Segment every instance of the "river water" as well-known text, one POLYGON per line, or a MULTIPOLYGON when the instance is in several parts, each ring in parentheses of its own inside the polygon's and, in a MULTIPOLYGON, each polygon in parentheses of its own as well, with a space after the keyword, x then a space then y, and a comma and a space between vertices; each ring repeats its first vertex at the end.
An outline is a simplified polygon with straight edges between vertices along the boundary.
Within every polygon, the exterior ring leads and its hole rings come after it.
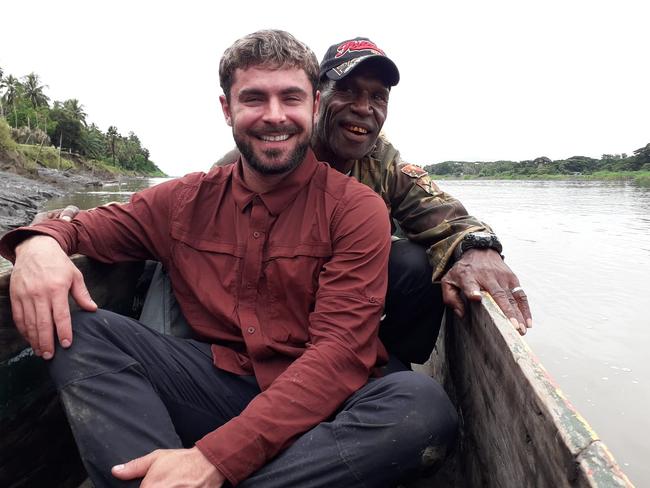
MULTIPOLYGON (((517 274, 529 298, 534 318, 534 326, 525 339, 567 396, 606 443, 633 482, 639 486, 650 486, 650 466, 646 441, 650 434, 650 366, 646 349, 650 343, 650 320, 647 307, 650 275, 650 190, 624 182, 447 180, 440 183, 441 188, 459 198, 470 212, 490 224, 503 242, 506 261, 517 274)), ((47 208, 59 208, 70 203, 86 208, 109 202, 126 200, 133 191, 165 179, 131 181, 50 201, 47 208)))
POLYGON ((530 300, 535 325, 525 339, 568 397, 606 443, 633 482, 639 486, 650 486, 650 467, 647 440, 650 435, 650 366, 648 348, 650 344, 650 320, 648 310, 650 267, 650 189, 622 182, 546 181, 441 181, 441 187, 461 200, 471 214, 478 216, 490 224, 503 242, 506 261, 517 274, 530 300))

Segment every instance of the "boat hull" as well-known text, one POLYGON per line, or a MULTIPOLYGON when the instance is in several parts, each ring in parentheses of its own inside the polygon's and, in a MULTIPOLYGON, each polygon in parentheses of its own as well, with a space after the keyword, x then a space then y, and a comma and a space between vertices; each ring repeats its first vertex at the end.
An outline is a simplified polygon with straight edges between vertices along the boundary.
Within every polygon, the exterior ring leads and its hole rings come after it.
MULTIPOLYGON (((0 486, 13 488, 42 486, 55 487, 76 487, 86 476, 67 422, 53 385, 49 378, 45 361, 35 356, 16 329, 11 318, 11 310, 9 294, 9 272, 0 274, 0 486)), ((137 316, 142 302, 142 288, 139 278, 143 272, 144 263, 124 263, 117 265, 102 264, 84 257, 74 257, 74 262, 82 271, 91 296, 100 307, 110 309, 129 316, 137 316)))
POLYGON ((416 485, 420 488, 431 486, 480 487, 628 487, 633 486, 614 459, 604 443, 566 398, 537 358, 488 294, 484 294, 482 302, 470 304, 468 318, 448 317, 443 325, 437 345, 428 363, 419 369, 433 376, 444 385, 458 409, 461 431, 456 457, 439 473, 440 479, 416 485))
MULTIPOLYGON (((564 396, 538 360, 489 296, 484 294, 482 302, 469 304, 465 320, 449 316, 443 325, 435 350, 427 364, 416 368, 436 378, 443 385, 458 408, 461 430, 456 453, 435 476, 414 481, 408 488, 449 487, 627 487, 632 486, 604 444, 564 396)), ((16 330, 11 319, 9 295, 9 275, 5 272, 0 278, 0 486, 15 487, 42 486, 74 487, 85 477, 68 425, 46 371, 45 362, 34 356, 16 330)), ((139 315, 148 279, 142 279, 144 263, 101 264, 78 256, 73 261, 82 271, 91 294, 100 307, 135 317, 139 315)))

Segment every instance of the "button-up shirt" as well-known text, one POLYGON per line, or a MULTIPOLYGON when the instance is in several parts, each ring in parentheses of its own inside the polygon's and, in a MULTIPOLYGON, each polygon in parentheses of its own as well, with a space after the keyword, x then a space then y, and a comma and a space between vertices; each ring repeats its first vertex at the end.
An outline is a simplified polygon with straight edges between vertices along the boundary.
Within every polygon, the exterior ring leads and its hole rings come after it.
POLYGON ((242 162, 160 184, 134 195, 127 205, 109 205, 79 214, 72 222, 52 221, 8 233, 0 243, 0 253, 11 258, 16 244, 33 231, 53 236, 68 254, 81 253, 105 262, 158 258, 168 270, 178 302, 193 330, 211 344, 215 367, 240 375, 255 375, 262 391, 240 415, 198 441, 197 446, 234 485, 248 477, 303 433, 332 415, 348 396, 365 384, 374 367, 383 363, 387 354, 376 336, 388 279, 386 269, 390 245, 390 223, 383 201, 367 187, 315 160, 311 150, 304 162, 269 192, 258 194, 250 190, 242 179, 242 162))

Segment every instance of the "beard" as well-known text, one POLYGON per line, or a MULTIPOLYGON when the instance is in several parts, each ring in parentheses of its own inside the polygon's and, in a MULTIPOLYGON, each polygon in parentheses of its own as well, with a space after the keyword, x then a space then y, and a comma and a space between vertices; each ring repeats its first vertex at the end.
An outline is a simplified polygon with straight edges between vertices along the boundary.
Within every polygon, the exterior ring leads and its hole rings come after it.
POLYGON ((305 157, 309 146, 309 137, 299 142, 296 146, 288 155, 285 161, 280 162, 280 158, 283 152, 279 150, 270 150, 262 151, 267 160, 273 161, 277 164, 268 164, 255 154, 252 144, 249 144, 245 138, 238 135, 233 128, 233 136, 237 147, 250 166, 259 173, 263 175, 274 175, 287 173, 293 170, 301 164, 305 157))

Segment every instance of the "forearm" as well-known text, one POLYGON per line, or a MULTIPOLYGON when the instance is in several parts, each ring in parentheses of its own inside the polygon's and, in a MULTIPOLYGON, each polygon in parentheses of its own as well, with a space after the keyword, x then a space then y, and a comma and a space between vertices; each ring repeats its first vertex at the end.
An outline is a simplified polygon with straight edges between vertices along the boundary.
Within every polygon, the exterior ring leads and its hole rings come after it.
POLYGON ((456 247, 462 240, 465 235, 471 232, 486 231, 491 231, 491 228, 486 224, 471 216, 467 216, 450 221, 446 221, 434 227, 425 230, 419 233, 411 233, 407 232, 406 235, 409 239, 426 247, 429 261, 433 269, 432 279, 436 282, 444 273, 454 262, 453 255, 456 247))
POLYGON ((0 241, 0 254, 13 261, 15 257, 15 247, 29 237, 36 234, 47 235, 55 239, 67 255, 80 253, 104 262, 151 259, 152 258, 165 259, 167 250, 169 221, 167 212, 168 200, 165 193, 151 189, 133 197, 131 202, 123 204, 110 204, 79 213, 71 222, 58 219, 47 220, 31 226, 20 228, 6 234, 0 241))
POLYGON ((434 270, 432 279, 437 280, 453 262, 453 250, 467 233, 486 230, 490 230, 488 225, 467 213, 460 201, 441 191, 434 194, 428 194, 421 188, 415 185, 405 197, 394 204, 392 210, 392 215, 398 222, 409 239, 427 248, 430 262, 434 270))

